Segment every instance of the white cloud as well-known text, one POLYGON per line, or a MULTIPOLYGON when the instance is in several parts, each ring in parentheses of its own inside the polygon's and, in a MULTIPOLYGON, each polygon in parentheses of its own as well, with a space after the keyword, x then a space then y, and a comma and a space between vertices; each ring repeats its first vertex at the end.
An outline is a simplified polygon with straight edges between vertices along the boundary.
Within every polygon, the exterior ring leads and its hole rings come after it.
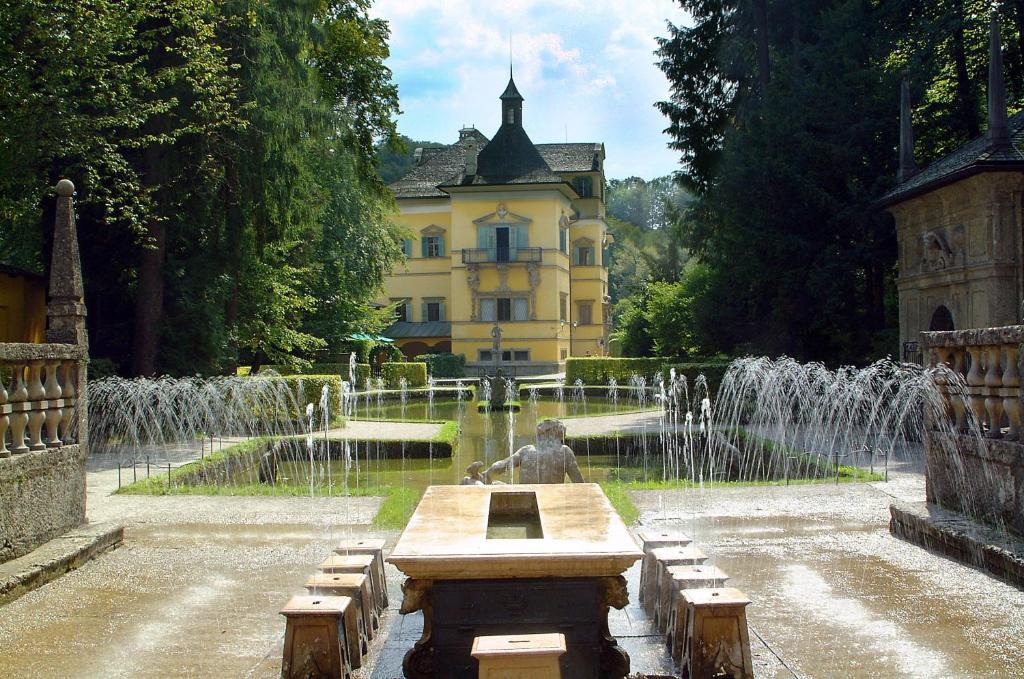
POLYGON ((548 0, 508 0, 504 3, 479 0, 378 0, 372 14, 388 20, 392 29, 390 64, 399 87, 403 114, 398 127, 413 139, 451 142, 461 124, 475 124, 488 136, 499 126, 499 96, 507 80, 509 38, 511 34, 516 83, 525 97, 524 124, 534 142, 571 141, 605 141, 608 152, 608 176, 662 176, 677 169, 678 154, 666 148, 668 140, 662 133, 667 121, 652 106, 668 95, 667 81, 654 64, 655 36, 666 35, 665 20, 681 24, 686 18, 673 0, 563 0, 555 5, 548 0))

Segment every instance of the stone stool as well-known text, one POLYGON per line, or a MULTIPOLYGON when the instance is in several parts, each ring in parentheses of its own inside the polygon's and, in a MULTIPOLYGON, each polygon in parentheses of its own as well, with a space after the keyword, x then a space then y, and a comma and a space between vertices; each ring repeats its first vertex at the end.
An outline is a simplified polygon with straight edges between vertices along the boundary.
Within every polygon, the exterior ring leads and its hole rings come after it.
MULTIPOLYGON (((375 556, 371 555, 345 555, 331 554, 319 566, 320 571, 324 573, 357 573, 365 575, 370 579, 370 586, 373 602, 378 602, 381 598, 378 592, 379 585, 372 576, 375 556)), ((375 612, 380 612, 375 605, 375 612)))
POLYGON ((663 633, 667 630, 670 614, 681 589, 690 589, 724 587, 730 578, 725 572, 714 566, 704 564, 684 566, 669 566, 660 570, 661 580, 659 584, 659 597, 654 609, 654 619, 659 631, 663 633))
POLYGON ((346 596, 352 599, 351 610, 346 612, 345 623, 348 637, 351 661, 354 668, 360 667, 359 658, 368 651, 368 642, 373 638, 373 607, 368 578, 361 574, 347 574, 343 573, 329 574, 322 573, 311 576, 304 585, 311 595, 346 596), (352 652, 353 647, 357 652, 352 652))
POLYGON ((681 590, 680 597, 685 603, 685 621, 675 629, 682 636, 680 664, 683 676, 692 679, 715 676, 728 676, 734 679, 754 679, 745 609, 750 602, 744 593, 734 588, 702 588, 681 590))
POLYGON ((286 619, 286 625, 281 674, 282 679, 306 679, 310 677, 325 677, 347 679, 351 678, 351 664, 343 619, 346 611, 351 607, 351 598, 345 597, 300 595, 292 597, 280 612, 286 619))
POLYGON ((478 679, 504 679, 510 677, 520 677, 534 679, 561 679, 559 659, 566 651, 564 634, 559 633, 535 634, 480 636, 475 638, 472 646, 471 655, 479 661, 478 679))
POLYGON ((703 551, 692 545, 682 547, 663 547, 652 549, 649 557, 654 560, 654 565, 645 583, 645 593, 643 599, 644 607, 648 614, 653 616, 655 607, 659 598, 659 587, 662 570, 669 566, 699 565, 705 562, 707 558, 703 551))
POLYGON ((379 614, 388 607, 388 596, 387 591, 383 549, 385 544, 385 540, 376 538, 358 539, 343 540, 334 550, 336 554, 344 556, 349 555, 371 555, 375 560, 371 570, 371 575, 377 595, 376 603, 379 614))
POLYGON ((654 549, 662 547, 683 547, 688 545, 692 542, 690 538, 682 533, 666 531, 646 530, 637 532, 637 536, 643 546, 644 557, 642 561, 639 588, 639 601, 644 604, 646 584, 655 569, 656 563, 650 553, 654 549))

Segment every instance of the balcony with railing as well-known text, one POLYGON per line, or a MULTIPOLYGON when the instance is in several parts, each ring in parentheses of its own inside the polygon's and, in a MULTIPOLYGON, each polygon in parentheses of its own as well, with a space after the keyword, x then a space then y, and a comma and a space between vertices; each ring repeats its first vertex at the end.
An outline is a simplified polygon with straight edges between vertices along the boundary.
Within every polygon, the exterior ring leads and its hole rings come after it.
POLYGON ((520 263, 541 262, 543 258, 543 248, 535 247, 515 248, 499 246, 494 248, 473 248, 461 250, 463 264, 500 263, 520 263))

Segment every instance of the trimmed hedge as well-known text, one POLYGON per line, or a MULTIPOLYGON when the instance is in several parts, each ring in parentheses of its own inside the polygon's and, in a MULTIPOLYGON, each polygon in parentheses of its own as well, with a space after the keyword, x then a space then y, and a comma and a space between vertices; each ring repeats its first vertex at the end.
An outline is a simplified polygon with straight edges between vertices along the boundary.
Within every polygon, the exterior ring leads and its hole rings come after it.
POLYGON ((571 386, 577 379, 581 379, 585 385, 605 386, 610 378, 614 377, 619 385, 628 386, 630 377, 634 374, 642 375, 650 386, 653 382, 655 375, 660 372, 667 380, 670 369, 675 368, 678 374, 686 377, 691 389, 699 375, 704 375, 707 381, 709 394, 715 395, 731 362, 727 360, 711 360, 700 362, 687 362, 665 357, 639 358, 582 357, 566 359, 566 387, 571 386))
POLYGON ((650 385, 655 374, 660 371, 668 364, 678 359, 660 357, 650 358, 575 357, 566 360, 566 386, 574 384, 577 379, 581 379, 584 384, 595 385, 606 385, 611 377, 615 378, 618 384, 627 385, 630 378, 634 373, 645 377, 650 385))
POLYGON ((456 355, 452 353, 439 353, 437 354, 427 354, 419 357, 426 362, 428 373, 435 378, 460 378, 465 377, 465 366, 466 360, 463 354, 456 355))
POLYGON ((372 376, 370 364, 364 363, 358 363, 356 366, 356 388, 365 388, 366 380, 372 376))
POLYGON ((381 376, 387 389, 396 389, 400 387, 400 379, 404 377, 409 388, 425 387, 427 378, 426 363, 420 362, 398 363, 388 362, 381 365, 381 376))
POLYGON ((332 419, 340 415, 341 411, 340 401, 342 380, 340 375, 302 375, 262 376, 257 379, 280 380, 284 381, 295 400, 295 410, 289 414, 291 419, 298 419, 305 418, 305 411, 307 404, 312 403, 318 410, 323 386, 328 386, 330 394, 330 411, 332 419))

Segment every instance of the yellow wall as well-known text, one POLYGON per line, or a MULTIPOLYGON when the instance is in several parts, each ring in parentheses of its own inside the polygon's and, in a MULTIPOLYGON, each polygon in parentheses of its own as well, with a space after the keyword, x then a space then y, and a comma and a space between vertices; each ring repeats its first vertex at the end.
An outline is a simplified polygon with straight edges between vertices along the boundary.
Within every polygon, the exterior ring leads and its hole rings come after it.
POLYGON ((44 282, 39 278, 0 273, 0 342, 24 342, 39 343, 44 341, 46 314, 46 295, 44 282))

